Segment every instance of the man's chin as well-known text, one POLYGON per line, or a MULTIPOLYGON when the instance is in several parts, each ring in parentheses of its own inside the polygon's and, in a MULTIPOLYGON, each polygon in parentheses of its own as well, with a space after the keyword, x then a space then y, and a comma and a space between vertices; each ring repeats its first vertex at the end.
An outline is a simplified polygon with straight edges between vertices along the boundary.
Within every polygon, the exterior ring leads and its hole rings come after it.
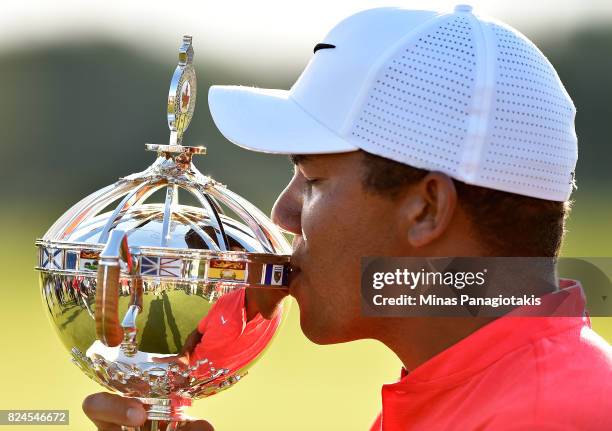
POLYGON ((310 341, 316 344, 321 345, 337 344, 347 342, 352 340, 347 337, 331 325, 327 325, 320 321, 314 322, 300 314, 300 326, 303 333, 310 341))

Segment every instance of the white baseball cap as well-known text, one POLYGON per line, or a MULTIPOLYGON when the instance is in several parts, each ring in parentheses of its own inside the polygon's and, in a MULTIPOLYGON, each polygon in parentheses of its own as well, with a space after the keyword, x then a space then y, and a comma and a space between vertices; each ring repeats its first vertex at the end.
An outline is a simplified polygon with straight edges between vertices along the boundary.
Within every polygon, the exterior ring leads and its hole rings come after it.
POLYGON ((452 13, 386 8, 366 10, 344 19, 315 47, 313 57, 290 91, 234 86, 211 86, 209 93, 209 106, 216 125, 226 138, 238 145, 256 151, 287 154, 319 154, 349 152, 358 149, 418 168, 439 171, 466 183, 553 201, 567 201, 574 186, 574 171, 577 158, 577 139, 574 126, 575 107, 552 65, 531 41, 510 26, 473 14, 471 6, 458 5, 452 13))

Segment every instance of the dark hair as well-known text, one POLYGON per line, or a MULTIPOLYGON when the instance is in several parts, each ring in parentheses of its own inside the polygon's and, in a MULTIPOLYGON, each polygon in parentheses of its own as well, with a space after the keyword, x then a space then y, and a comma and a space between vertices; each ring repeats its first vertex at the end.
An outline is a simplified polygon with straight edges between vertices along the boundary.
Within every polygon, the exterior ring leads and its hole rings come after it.
MULTIPOLYGON (((535 256, 552 257, 558 255, 564 234, 564 223, 570 209, 570 202, 562 202, 550 201, 472 185, 453 179, 457 194, 459 204, 465 211, 474 226, 475 231, 489 254, 499 256, 535 256)), ((362 151, 364 155, 364 170, 363 184, 366 189, 395 198, 404 187, 416 183, 425 177, 429 171, 413 167, 362 151)))

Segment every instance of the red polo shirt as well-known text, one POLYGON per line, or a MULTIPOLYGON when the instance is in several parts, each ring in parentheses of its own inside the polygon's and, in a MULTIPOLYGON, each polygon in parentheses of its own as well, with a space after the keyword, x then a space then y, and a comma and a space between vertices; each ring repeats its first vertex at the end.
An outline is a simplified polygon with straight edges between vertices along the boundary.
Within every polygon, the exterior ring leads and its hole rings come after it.
MULTIPOLYGON (((588 317, 517 317, 510 314, 484 326, 410 372, 403 371, 399 383, 384 385, 382 389, 382 411, 371 428, 372 431, 421 430, 501 430, 505 431, 558 430, 580 430, 597 431, 612 430, 612 347, 591 329, 588 317)), ((557 302, 558 316, 579 316, 583 314, 585 302, 580 283, 569 280, 561 280, 562 301, 558 301, 559 293, 543 296, 544 301, 557 302)))
MULTIPOLYGON (((198 330, 202 335, 201 341, 196 345, 190 359, 192 365, 199 360, 207 359, 218 368, 227 368, 232 372, 242 369, 258 356, 269 343, 280 323, 282 314, 278 312, 271 320, 267 320, 258 312, 251 320, 247 321, 245 302, 246 288, 240 288, 224 294, 214 304, 206 316, 202 318, 198 326, 198 330)), ((205 376, 209 371, 208 367, 204 367, 195 374, 203 373, 205 376)))

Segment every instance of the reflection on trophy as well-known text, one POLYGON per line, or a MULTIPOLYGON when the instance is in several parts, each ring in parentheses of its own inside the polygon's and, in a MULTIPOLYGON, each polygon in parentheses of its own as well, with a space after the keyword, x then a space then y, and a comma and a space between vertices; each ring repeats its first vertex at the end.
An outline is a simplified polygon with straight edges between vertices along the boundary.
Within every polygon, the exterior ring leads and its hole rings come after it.
POLYGON ((283 301, 288 283, 290 246, 281 233, 255 206, 196 169, 192 162, 192 156, 205 153, 205 148, 182 146, 182 137, 194 113, 197 89, 191 37, 185 36, 179 51, 179 62, 172 78, 168 101, 169 145, 146 145, 147 149, 157 153, 157 159, 144 171, 127 176, 83 199, 62 215, 36 244, 39 254, 40 287, 52 322, 65 346, 70 350, 73 362, 93 379, 112 391, 139 399, 146 405, 153 429, 159 429, 159 421, 168 422, 167 430, 175 430, 185 417, 182 409, 195 399, 212 395, 238 382, 271 341, 286 313, 283 301), (199 205, 191 206, 179 204, 179 194, 191 194, 199 205), (152 203, 147 200, 159 190, 165 191, 164 203, 152 203))

